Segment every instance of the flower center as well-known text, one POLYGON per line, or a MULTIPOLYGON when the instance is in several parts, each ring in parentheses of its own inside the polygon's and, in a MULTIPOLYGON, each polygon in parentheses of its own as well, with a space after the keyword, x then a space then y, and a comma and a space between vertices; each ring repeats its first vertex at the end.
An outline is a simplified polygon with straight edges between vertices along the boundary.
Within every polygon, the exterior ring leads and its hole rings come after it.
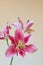
POLYGON ((18 43, 18 48, 25 48, 25 46, 22 42, 22 41, 19 40, 18 43))

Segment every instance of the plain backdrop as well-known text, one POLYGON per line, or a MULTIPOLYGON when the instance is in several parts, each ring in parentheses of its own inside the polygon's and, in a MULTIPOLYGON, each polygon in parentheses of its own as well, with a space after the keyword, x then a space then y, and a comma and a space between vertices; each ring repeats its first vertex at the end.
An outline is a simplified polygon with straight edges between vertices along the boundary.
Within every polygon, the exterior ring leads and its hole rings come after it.
MULTIPOLYGON (((15 56, 17 55, 14 56, 13 65, 43 65, 43 0, 0 0, 0 31, 3 30, 6 25, 6 24, 8 20, 9 24, 13 23, 17 21, 19 20, 17 20, 18 16, 22 19, 24 23, 29 19, 29 20, 33 20, 34 22, 34 26, 33 24, 32 29, 35 29, 35 32, 32 33, 32 36, 30 40, 30 43, 32 43, 36 45, 38 49, 37 52, 36 52, 33 54, 25 54, 27 55, 23 58, 20 56, 15 56)), ((3 41, 1 41, 0 39, 0 65, 10 65, 9 62, 10 64, 10 59, 12 58, 7 58, 5 55, 5 50, 6 52, 7 46, 6 41, 1 40, 3 41)), ((14 27, 12 30, 13 32, 14 27)), ((14 33, 12 32, 11 32, 12 34, 14 33)))

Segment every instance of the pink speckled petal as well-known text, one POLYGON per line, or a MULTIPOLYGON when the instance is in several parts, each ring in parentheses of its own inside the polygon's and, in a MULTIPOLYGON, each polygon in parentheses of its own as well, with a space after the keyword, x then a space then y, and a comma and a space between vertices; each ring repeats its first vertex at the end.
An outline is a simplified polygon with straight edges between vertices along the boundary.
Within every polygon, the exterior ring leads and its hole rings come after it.
POLYGON ((10 40, 12 44, 16 44, 15 38, 13 36, 9 35, 8 36, 8 37, 10 40))
POLYGON ((29 34, 29 35, 24 37, 24 44, 28 42, 31 36, 31 34, 29 34))
POLYGON ((21 40, 23 43, 24 38, 24 34, 22 30, 18 29, 15 31, 15 38, 18 43, 18 40, 21 40))
POLYGON ((15 47, 14 45, 11 45, 6 51, 5 55, 8 57, 14 56, 13 55, 18 53, 18 51, 15 47))
POLYGON ((25 56, 25 52, 24 49, 20 49, 19 55, 20 54, 23 58, 25 56))
POLYGON ((25 51, 31 53, 35 52, 36 50, 37 52, 37 49, 35 45, 31 44, 30 45, 26 45, 25 51))

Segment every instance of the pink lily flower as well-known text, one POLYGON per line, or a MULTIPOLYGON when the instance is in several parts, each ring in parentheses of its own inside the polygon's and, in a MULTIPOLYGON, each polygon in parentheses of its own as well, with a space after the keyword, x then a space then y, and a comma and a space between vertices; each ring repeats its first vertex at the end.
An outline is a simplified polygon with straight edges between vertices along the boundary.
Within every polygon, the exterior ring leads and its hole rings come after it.
POLYGON ((33 21, 29 21, 29 19, 26 24, 27 25, 24 25, 22 19, 21 21, 20 17, 18 17, 18 23, 13 23, 12 25, 18 28, 20 28, 24 30, 24 32, 30 33, 34 31, 34 30, 31 29, 31 26, 34 24, 33 21))
POLYGON ((10 38, 11 44, 7 50, 6 51, 5 55, 8 57, 10 57, 16 54, 18 55, 19 53, 23 58, 27 52, 30 53, 32 53, 36 51, 37 50, 36 46, 32 44, 28 44, 28 42, 31 36, 31 34, 27 34, 29 35, 25 36, 23 30, 18 29, 15 31, 15 35, 14 36, 8 35, 9 40, 10 38))
POLYGON ((2 32, 1 30, 0 33, 0 40, 2 40, 8 35, 11 28, 10 24, 9 26, 7 22, 7 25, 2 32))

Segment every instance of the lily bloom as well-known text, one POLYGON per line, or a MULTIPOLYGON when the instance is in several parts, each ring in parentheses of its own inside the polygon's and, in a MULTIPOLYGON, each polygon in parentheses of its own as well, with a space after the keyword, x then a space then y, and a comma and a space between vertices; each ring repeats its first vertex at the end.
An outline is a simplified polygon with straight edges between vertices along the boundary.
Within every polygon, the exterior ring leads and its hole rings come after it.
POLYGON ((8 35, 9 40, 10 38, 11 44, 6 51, 5 55, 8 57, 10 57, 16 54, 16 55, 20 54, 23 58, 28 51, 28 53, 32 53, 35 52, 37 50, 36 46, 32 44, 28 44, 28 42, 31 36, 31 34, 29 34, 25 36, 23 30, 19 29, 16 29, 14 36, 8 35))
POLYGON ((12 25, 18 28, 20 28, 24 30, 24 32, 30 33, 34 31, 34 30, 31 29, 31 26, 34 24, 33 21, 30 21, 28 20, 25 26, 23 22, 20 18, 19 16, 18 18, 18 23, 13 23, 12 25))
POLYGON ((9 26, 7 22, 7 25, 2 32, 1 30, 0 33, 0 40, 6 39, 4 38, 8 35, 11 28, 10 24, 9 26))

